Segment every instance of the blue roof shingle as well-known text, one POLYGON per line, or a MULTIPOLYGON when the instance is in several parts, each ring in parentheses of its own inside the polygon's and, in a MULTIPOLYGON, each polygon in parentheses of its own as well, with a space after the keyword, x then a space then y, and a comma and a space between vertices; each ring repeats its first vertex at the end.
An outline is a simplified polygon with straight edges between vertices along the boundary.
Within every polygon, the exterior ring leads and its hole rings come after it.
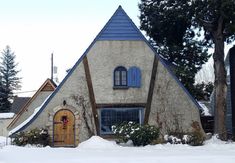
POLYGON ((132 21, 122 8, 120 5, 113 15, 104 27, 102 31, 100 33, 97 39, 98 40, 142 40, 143 38, 142 34, 141 34, 132 21))

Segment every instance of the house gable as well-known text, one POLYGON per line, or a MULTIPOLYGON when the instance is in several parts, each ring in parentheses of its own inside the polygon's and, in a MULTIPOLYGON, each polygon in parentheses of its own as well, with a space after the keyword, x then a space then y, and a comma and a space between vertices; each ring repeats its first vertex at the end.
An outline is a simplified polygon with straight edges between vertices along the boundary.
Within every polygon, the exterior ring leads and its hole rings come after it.
POLYGON ((41 105, 42 103, 52 91, 54 91, 57 86, 56 85, 52 80, 48 79, 40 86, 40 87, 32 97, 21 107, 18 113, 8 126, 7 129, 10 130, 12 129, 21 123, 34 112, 34 110, 36 107, 41 105))

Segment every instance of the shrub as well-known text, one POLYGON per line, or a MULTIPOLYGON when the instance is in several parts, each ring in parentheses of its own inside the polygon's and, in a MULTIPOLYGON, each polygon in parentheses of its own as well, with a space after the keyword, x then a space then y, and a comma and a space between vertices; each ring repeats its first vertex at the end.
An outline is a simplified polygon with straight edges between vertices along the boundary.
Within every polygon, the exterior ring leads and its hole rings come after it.
POLYGON ((38 129, 36 128, 26 132, 20 132, 14 135, 13 144, 16 145, 20 146, 24 146, 28 144, 39 146, 45 146, 49 145, 49 135, 47 130, 45 129, 38 129))
POLYGON ((198 146, 203 145, 203 144, 205 140, 205 136, 202 131, 200 126, 199 122, 195 121, 192 121, 191 125, 192 129, 192 132, 183 132, 183 130, 181 129, 176 130, 172 132, 170 131, 168 131, 168 135, 165 135, 164 138, 166 142, 173 144, 188 144, 194 146, 198 146))
POLYGON ((112 128, 115 135, 117 136, 118 140, 119 143, 123 142, 125 143, 129 140, 131 140, 132 141, 134 146, 144 146, 150 144, 159 137, 159 129, 154 126, 148 125, 141 125, 131 122, 125 122, 116 126, 112 126, 114 127, 112 128))
POLYGON ((188 135, 182 135, 182 137, 180 133, 180 135, 178 134, 174 135, 176 134, 172 134, 168 135, 165 135, 164 137, 165 141, 171 144, 188 144, 188 135))
POLYGON ((197 121, 193 121, 191 125, 193 129, 193 130, 190 134, 190 145, 195 146, 203 145, 204 141, 205 141, 205 137, 201 130, 201 128, 198 122, 197 121))

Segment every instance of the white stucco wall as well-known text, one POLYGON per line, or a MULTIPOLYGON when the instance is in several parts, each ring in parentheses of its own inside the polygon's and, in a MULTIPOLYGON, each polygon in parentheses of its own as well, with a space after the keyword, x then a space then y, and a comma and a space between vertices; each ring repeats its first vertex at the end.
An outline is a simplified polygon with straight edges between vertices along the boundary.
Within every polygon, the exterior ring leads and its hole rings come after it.
POLYGON ((173 78, 161 62, 159 62, 157 72, 153 94, 152 102, 149 120, 149 124, 155 125, 161 128, 161 132, 164 134, 168 134, 170 132, 189 132, 193 131, 192 124, 193 122, 197 122, 201 125, 199 111, 197 107, 193 101, 189 97, 183 89, 173 78))
POLYGON ((95 97, 97 103, 147 103, 147 98, 152 69, 154 55, 144 41, 97 41, 87 55, 89 64, 95 97), (113 73, 114 69, 119 66, 123 66, 127 68, 127 69, 132 66, 136 66, 140 68, 141 72, 141 88, 117 89, 113 89, 113 73))

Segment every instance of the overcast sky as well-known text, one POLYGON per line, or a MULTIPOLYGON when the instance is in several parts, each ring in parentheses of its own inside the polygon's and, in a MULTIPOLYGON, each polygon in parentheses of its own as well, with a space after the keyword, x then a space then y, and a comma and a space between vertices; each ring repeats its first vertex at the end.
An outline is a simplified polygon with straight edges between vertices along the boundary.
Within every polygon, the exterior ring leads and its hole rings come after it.
MULTIPOLYGON (((16 60, 19 64, 18 67, 21 71, 19 75, 22 79, 22 89, 18 92, 32 91, 37 90, 47 78, 50 78, 51 65, 51 53, 54 53, 54 65, 58 67, 58 78, 61 82, 66 74, 66 70, 72 67, 84 52, 118 7, 120 4, 126 12, 139 28, 139 13, 138 4, 141 0, 0 0, 0 51, 2 51, 8 44, 16 54, 16 60)), ((212 58, 209 62, 197 77, 198 81, 206 80, 207 81, 213 79, 213 73, 212 58)), ((34 92, 29 93, 21 93, 17 96, 31 96, 34 92)), ((228 49, 227 47, 224 52, 227 53, 228 49)))
MULTIPOLYGON (((22 79, 22 87, 21 92, 28 91, 37 90, 47 78, 50 78, 50 73, 51 53, 54 53, 54 65, 58 67, 58 75, 59 81, 62 81, 66 73, 66 69, 71 68, 83 53, 93 40, 118 7, 121 4, 123 8, 139 28, 139 22, 138 17, 139 13, 138 4, 139 0, 0 0, 0 48, 1 52, 8 44, 16 54, 16 60, 19 64, 18 67, 21 71, 19 75, 22 79)), ((32 93, 28 94, 19 94, 19 96, 23 96, 32 95, 32 93)))

